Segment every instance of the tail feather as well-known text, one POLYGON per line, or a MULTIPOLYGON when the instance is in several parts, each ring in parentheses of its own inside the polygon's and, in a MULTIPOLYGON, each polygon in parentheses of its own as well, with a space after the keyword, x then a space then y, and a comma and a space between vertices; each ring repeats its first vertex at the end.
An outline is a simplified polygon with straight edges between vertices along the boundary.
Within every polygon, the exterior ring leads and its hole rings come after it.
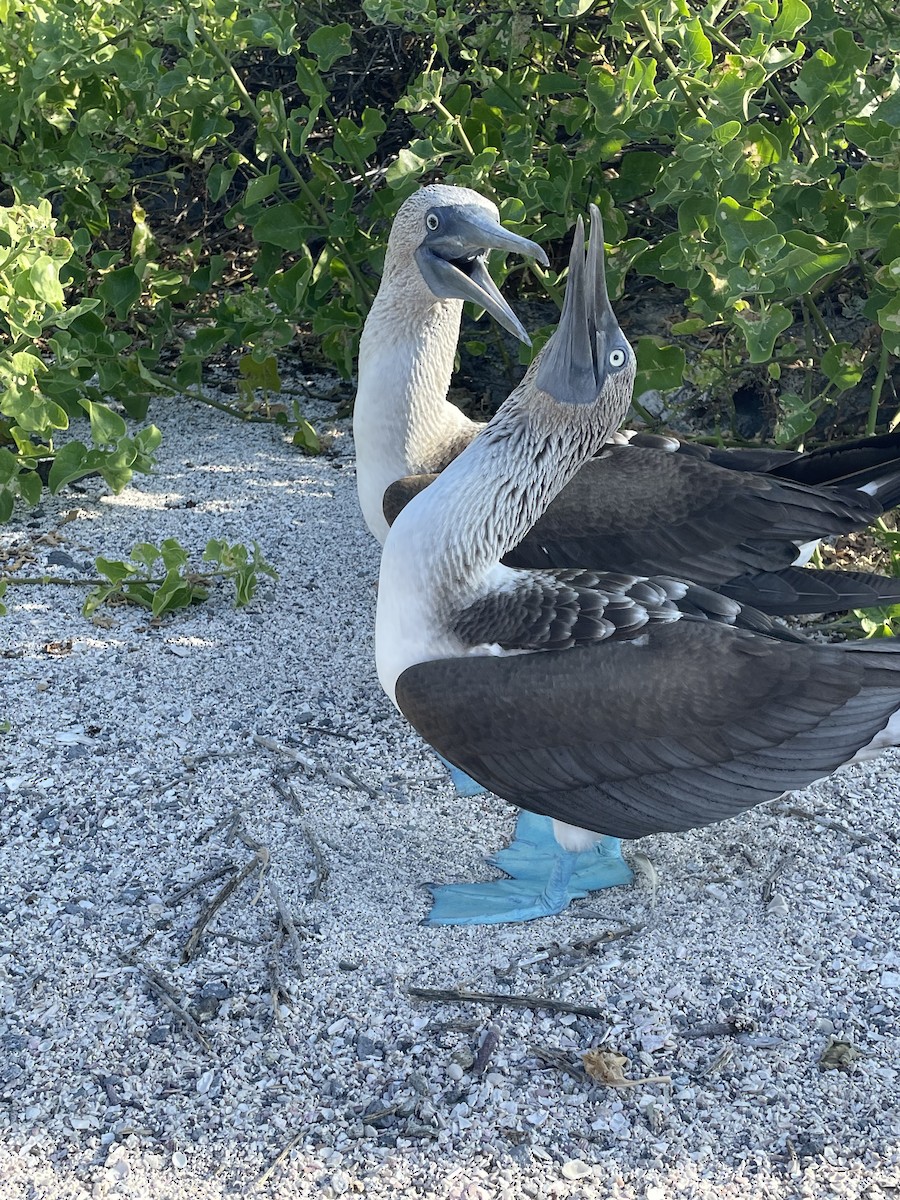
POLYGON ((780 571, 741 575, 723 584, 718 590, 731 598, 771 616, 837 612, 900 604, 900 579, 867 573, 790 567, 780 571))

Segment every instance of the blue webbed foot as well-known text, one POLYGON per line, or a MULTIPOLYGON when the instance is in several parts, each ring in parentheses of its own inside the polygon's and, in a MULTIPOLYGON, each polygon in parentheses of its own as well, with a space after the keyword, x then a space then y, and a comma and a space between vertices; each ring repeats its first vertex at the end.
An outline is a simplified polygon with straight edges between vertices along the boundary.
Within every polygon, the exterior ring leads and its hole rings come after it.
POLYGON ((526 880, 509 879, 479 884, 457 884, 432 888, 434 905, 422 923, 429 925, 467 925, 525 921, 555 914, 564 910, 572 899, 585 896, 586 892, 572 886, 571 876, 578 855, 562 850, 557 844, 557 852, 544 879, 526 880))
MULTIPOLYGON (((518 817, 515 840, 508 846, 487 859, 490 863, 517 880, 539 880, 548 878, 560 849, 552 831, 552 819, 522 810, 518 817)), ((575 861, 570 885, 579 894, 630 883, 634 875, 622 857, 620 838, 602 837, 595 847, 574 855, 575 861)))
POLYGON ((483 794, 485 790, 483 786, 438 754, 438 758, 447 769, 456 792, 460 797, 472 797, 483 794))

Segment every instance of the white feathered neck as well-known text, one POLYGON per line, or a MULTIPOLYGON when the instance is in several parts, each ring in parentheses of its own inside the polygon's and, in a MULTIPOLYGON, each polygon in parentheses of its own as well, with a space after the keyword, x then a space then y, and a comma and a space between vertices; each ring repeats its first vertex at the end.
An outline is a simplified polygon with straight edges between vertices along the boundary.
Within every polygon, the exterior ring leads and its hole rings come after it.
POLYGON ((436 299, 415 270, 402 275, 387 269, 363 330, 360 346, 354 420, 359 500, 367 526, 382 544, 389 530, 381 507, 386 487, 405 475, 440 471, 482 429, 447 399, 461 323, 462 301, 436 299))

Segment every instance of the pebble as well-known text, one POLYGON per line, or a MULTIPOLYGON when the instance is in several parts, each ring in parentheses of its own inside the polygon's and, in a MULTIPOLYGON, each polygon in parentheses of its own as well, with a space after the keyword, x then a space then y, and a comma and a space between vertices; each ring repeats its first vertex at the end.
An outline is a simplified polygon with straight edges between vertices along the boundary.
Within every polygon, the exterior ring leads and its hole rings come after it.
POLYGON ((579 1159, 570 1160, 563 1164, 561 1171, 562 1176, 568 1180, 575 1180, 584 1178, 592 1174, 592 1169, 587 1163, 579 1159))

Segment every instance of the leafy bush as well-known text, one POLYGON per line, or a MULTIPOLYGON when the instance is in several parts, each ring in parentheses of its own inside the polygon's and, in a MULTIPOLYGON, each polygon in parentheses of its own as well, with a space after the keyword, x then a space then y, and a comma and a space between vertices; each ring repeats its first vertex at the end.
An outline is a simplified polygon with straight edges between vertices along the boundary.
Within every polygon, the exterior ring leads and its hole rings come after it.
MULTIPOLYGON (((0 520, 8 517, 15 496, 33 504, 40 492, 39 460, 52 458, 51 487, 95 469, 115 488, 148 464, 159 435, 151 428, 129 436, 123 416, 142 421, 156 391, 202 391, 205 364, 215 356, 240 355, 243 384, 232 411, 255 415, 255 392, 278 390, 276 361, 303 328, 306 341, 348 374, 380 266, 388 225, 400 202, 420 182, 442 177, 494 194, 506 221, 548 245, 561 241, 591 199, 605 212, 614 287, 639 294, 658 281, 671 291, 675 323, 638 339, 641 387, 672 389, 684 380, 727 397, 750 374, 770 390, 780 442, 798 441, 828 407, 863 384, 872 387, 867 426, 874 429, 893 356, 900 353, 900 105, 897 18, 877 0, 712 0, 706 5, 680 0, 487 0, 460 9, 432 0, 364 0, 359 11, 325 0, 314 10, 286 2, 94 0, 0 0, 0 176, 8 189, 0 218, 0 520), (53 446, 53 432, 86 412, 93 442, 53 446)), ((516 265, 519 291, 558 301, 559 273, 516 265)), ((317 447, 297 408, 281 414, 300 446, 317 447)))

